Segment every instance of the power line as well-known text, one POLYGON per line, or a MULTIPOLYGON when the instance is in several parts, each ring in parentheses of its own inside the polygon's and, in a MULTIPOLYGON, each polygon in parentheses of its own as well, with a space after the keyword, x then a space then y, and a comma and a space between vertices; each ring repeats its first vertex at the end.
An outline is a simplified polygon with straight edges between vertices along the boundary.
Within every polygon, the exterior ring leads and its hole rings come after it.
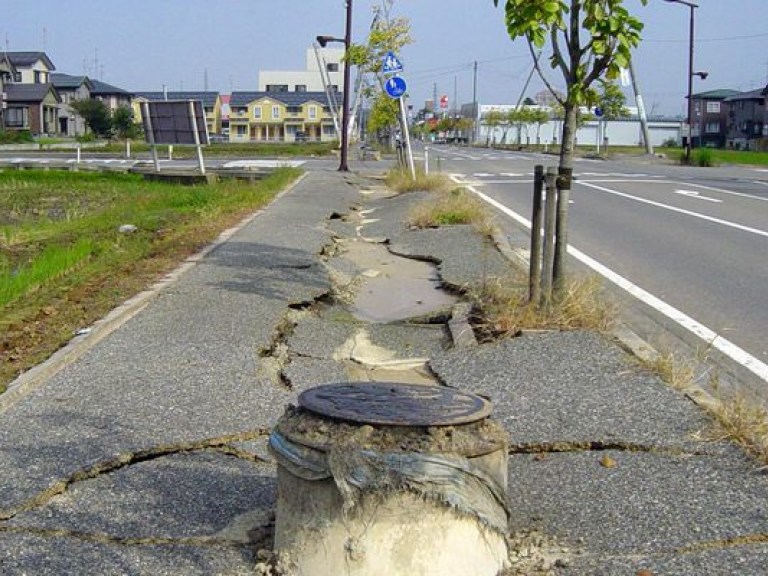
MULTIPOLYGON (((768 33, 761 33, 759 34, 725 37, 713 38, 696 38, 696 43, 705 42, 717 42, 724 41, 743 40, 768 37, 768 33)), ((690 41, 686 39, 643 39, 643 42, 656 43, 687 43, 690 41)))

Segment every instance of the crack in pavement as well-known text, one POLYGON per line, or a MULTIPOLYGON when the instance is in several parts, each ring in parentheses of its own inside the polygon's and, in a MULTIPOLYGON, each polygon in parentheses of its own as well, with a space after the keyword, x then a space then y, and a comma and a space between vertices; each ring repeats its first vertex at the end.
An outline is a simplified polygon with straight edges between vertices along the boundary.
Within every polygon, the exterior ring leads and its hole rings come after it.
MULTIPOLYGON (((28 527, 0 526, 0 534, 9 534, 28 535, 46 538, 70 538, 89 542, 125 546, 186 546, 209 547, 223 547, 239 549, 252 549, 256 540, 244 542, 213 537, 200 536, 172 538, 164 537, 118 537, 100 533, 94 533, 64 529, 51 529, 28 527)), ((261 530, 266 531, 270 529, 270 524, 258 526, 252 530, 257 531, 261 530)))
POLYGON ((676 456, 712 456, 707 452, 670 447, 650 446, 628 442, 580 441, 554 441, 552 442, 522 443, 510 443, 508 450, 509 456, 530 454, 537 455, 564 453, 615 451, 662 454, 676 456))
MULTIPOLYGON (((83 481, 93 479, 131 465, 152 460, 174 454, 200 451, 218 448, 236 442, 244 442, 263 438, 269 435, 269 429, 259 428, 251 431, 202 440, 154 447, 149 449, 119 454, 115 457, 98 462, 86 468, 74 472, 67 477, 54 482, 51 486, 25 502, 10 509, 0 510, 0 521, 7 521, 21 513, 30 511, 43 506, 50 502, 54 497, 62 494, 68 490, 71 485, 83 481)), ((240 450, 232 447, 234 457, 240 450)))

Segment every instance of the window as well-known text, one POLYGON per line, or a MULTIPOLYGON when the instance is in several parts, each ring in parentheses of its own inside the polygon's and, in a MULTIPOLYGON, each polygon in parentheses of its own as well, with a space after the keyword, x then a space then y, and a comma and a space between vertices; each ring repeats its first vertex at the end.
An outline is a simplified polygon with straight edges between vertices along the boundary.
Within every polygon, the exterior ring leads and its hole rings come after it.
POLYGON ((335 127, 332 125, 324 125, 323 128, 323 135, 326 136, 335 136, 336 132, 335 127))
POLYGON ((28 108, 24 107, 16 107, 14 108, 8 108, 6 112, 6 126, 16 128, 28 128, 28 108))
POLYGON ((286 110, 288 114, 295 115, 299 115, 301 112, 301 106, 287 106, 286 110))
POLYGON ((315 106, 309 106, 308 109, 308 115, 309 119, 316 119, 317 117, 317 107, 315 106))
POLYGON ((22 82, 22 76, 21 72, 15 72, 14 75, 14 81, 15 83, 19 83, 22 82))
POLYGON ((305 85, 295 85, 295 92, 306 92, 307 90, 307 86, 305 85))
POLYGON ((720 111, 720 102, 714 101, 708 101, 706 104, 706 112, 709 113, 719 113, 720 111))
POLYGON ((295 136, 298 129, 298 127, 294 125, 287 125, 286 128, 286 134, 290 136, 295 136))
POLYGON ((711 134, 720 132, 720 123, 714 122, 709 122, 711 123, 707 123, 705 128, 706 132, 711 134))
POLYGON ((287 85, 268 84, 266 87, 266 91, 269 92, 288 92, 289 90, 289 86, 287 85))
POLYGON ((254 119, 261 119, 262 117, 262 111, 261 106, 255 106, 253 110, 253 115, 254 119))
POLYGON ((280 106, 276 105, 272 105, 272 119, 279 119, 280 117, 280 106))
POLYGON ((238 137, 242 137, 246 136, 246 126, 239 125, 237 126, 236 127, 236 133, 238 137))
POLYGON ((339 70, 339 64, 337 63, 327 63, 326 66, 328 72, 338 72, 339 70))

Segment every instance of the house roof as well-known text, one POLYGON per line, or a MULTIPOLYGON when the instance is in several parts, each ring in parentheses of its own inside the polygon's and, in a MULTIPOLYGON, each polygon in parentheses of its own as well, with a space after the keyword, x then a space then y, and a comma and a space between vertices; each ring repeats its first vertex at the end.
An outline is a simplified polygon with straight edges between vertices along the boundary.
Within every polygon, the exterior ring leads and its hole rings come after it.
POLYGON ((327 106, 329 105, 327 96, 325 92, 270 92, 261 91, 257 92, 233 92, 231 96, 230 106, 234 107, 239 106, 246 106, 251 102, 265 98, 267 98, 278 101, 288 106, 299 106, 310 101, 315 101, 327 106))
POLYGON ((750 91, 738 93, 725 99, 726 102, 744 100, 763 100, 765 93, 765 89, 758 89, 750 91))
POLYGON ((85 84, 89 89, 93 89, 93 82, 86 76, 77 76, 61 73, 52 73, 50 76, 51 83, 58 89, 76 89, 85 84))
POLYGON ((214 106, 219 93, 214 91, 170 91, 166 92, 158 91, 150 92, 136 92, 134 96, 151 101, 174 100, 197 100, 202 101, 204 107, 214 106))
POLYGON ((48 83, 39 83, 37 84, 10 84, 5 87, 8 102, 40 102, 52 91, 57 100, 60 100, 57 92, 52 84, 48 83))
POLYGON ((11 60, 5 52, 0 52, 0 63, 7 71, 14 72, 15 68, 11 60))
POLYGON ((692 95, 692 99, 700 99, 721 100, 739 94, 739 91, 730 89, 717 89, 709 91, 697 93, 692 95))
POLYGON ((90 79, 93 86, 90 92, 94 95, 119 95, 127 97, 131 96, 130 93, 122 89, 101 81, 100 80, 90 79))
POLYGON ((12 63, 17 67, 25 67, 34 65, 38 60, 42 60, 50 71, 57 69, 52 62, 44 52, 25 51, 17 52, 7 51, 9 52, 5 52, 12 63))

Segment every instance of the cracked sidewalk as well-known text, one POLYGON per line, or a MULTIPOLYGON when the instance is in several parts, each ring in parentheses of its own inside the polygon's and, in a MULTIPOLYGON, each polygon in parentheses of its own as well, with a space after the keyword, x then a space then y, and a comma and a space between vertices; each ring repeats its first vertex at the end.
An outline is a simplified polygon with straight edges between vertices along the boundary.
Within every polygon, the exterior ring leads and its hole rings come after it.
POLYGON ((257 574, 258 550, 270 548, 276 485, 274 461, 266 450, 266 433, 301 391, 319 384, 352 380, 420 377, 426 383, 449 385, 492 398, 495 417, 510 434, 509 498, 512 514, 513 572, 518 574, 633 575, 764 574, 768 559, 768 474, 732 444, 701 442, 698 433, 712 425, 707 416, 687 398, 638 368, 617 345, 601 335, 583 332, 534 334, 483 345, 456 335, 466 329, 454 307, 410 321, 369 323, 350 313, 349 295, 365 278, 365 268, 343 259, 345 241, 385 242, 390 253, 436 264, 441 282, 454 293, 490 276, 503 274, 508 264, 496 249, 465 226, 410 231, 404 224, 408 209, 426 194, 389 195, 361 176, 313 171, 264 211, 131 311, 129 317, 69 360, 47 370, 45 379, 4 405, 0 422, 0 574, 257 574))

